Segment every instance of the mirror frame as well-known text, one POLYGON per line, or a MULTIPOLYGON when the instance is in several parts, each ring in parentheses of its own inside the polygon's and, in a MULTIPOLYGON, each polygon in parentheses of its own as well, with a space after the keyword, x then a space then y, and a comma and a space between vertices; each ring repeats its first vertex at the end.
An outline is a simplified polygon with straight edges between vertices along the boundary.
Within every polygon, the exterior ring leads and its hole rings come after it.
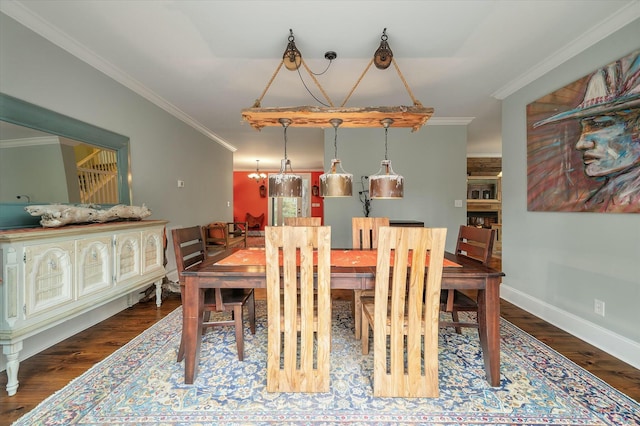
POLYGON ((116 151, 117 157, 119 204, 130 205, 132 197, 131 192, 131 186, 129 141, 128 137, 98 127, 8 95, 0 92, 0 120, 49 133, 108 149, 116 151))

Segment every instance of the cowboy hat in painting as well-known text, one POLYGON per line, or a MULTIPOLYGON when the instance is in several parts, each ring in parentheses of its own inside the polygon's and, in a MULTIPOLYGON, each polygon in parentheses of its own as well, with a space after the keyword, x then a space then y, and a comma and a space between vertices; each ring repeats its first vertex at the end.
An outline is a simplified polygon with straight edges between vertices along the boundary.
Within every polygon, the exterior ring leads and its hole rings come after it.
POLYGON ((583 101, 577 106, 571 110, 560 113, 535 123, 534 128, 547 124, 577 118, 591 117, 640 107, 640 49, 594 72, 588 82, 583 101))

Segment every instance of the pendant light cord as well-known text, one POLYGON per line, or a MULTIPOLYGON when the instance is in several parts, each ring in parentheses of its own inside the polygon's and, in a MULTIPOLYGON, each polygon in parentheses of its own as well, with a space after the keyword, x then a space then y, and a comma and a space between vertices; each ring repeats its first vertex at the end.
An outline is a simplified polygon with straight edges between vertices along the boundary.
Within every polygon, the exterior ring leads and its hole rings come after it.
POLYGON ((390 118, 386 118, 381 120, 380 121, 383 126, 385 130, 385 161, 388 161, 388 129, 391 124, 393 124, 394 120, 390 118))
POLYGON ((334 159, 336 159, 338 158, 337 149, 337 129, 338 125, 334 126, 334 159))
POLYGON ((338 159, 337 148, 337 137, 338 127, 343 123, 343 119, 334 118, 330 120, 329 119, 330 124, 334 127, 334 159, 338 159))
POLYGON ((288 125, 284 125, 284 159, 287 160, 287 131, 288 125))
POLYGON ((288 127, 291 123, 291 120, 287 118, 280 118, 279 121, 283 127, 284 129, 284 157, 283 170, 281 170, 282 174, 286 172, 286 164, 288 163, 287 150, 287 131, 288 127))
POLYGON ((385 161, 389 160, 388 159, 388 154, 387 156, 388 151, 387 147, 388 131, 388 127, 385 127, 385 161))

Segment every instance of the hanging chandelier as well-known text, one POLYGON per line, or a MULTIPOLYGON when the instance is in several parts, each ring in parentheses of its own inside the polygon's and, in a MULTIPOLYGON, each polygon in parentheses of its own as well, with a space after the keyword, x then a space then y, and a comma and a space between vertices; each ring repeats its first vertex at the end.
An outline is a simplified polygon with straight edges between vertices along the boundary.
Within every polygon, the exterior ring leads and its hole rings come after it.
POLYGON ((255 180, 258 184, 261 180, 265 181, 264 180, 267 176, 266 174, 259 171, 259 161, 261 160, 256 160, 257 165, 256 166, 256 171, 249 174, 247 178, 255 180))
POLYGON ((269 197, 302 197, 302 180, 301 176, 293 174, 290 160, 287 157, 287 129, 291 123, 291 120, 286 118, 281 118, 279 121, 284 129, 284 157, 281 161, 281 167, 279 173, 270 175, 268 179, 269 187, 269 197))
MULTIPOLYGON (((255 102, 252 108, 241 109, 242 118, 257 130, 267 126, 280 126, 279 118, 287 118, 292 120, 292 126, 324 128, 330 120, 336 118, 343 120, 342 127, 358 128, 367 127, 377 127, 381 120, 387 118, 393 119, 393 127, 411 127, 413 132, 419 130, 434 113, 434 108, 426 108, 415 98, 401 72, 387 41, 386 27, 382 34, 380 44, 364 71, 340 106, 335 106, 306 63, 301 53, 295 45, 295 39, 290 28, 287 47, 277 68, 260 97, 255 102), (410 106, 345 107, 347 102, 364 76, 373 65, 379 69, 387 69, 392 63, 413 102, 410 106), (302 68, 306 71, 326 100, 322 103, 317 97, 312 95, 322 106, 274 107, 262 107, 261 102, 283 65, 287 69, 299 72, 302 68)), ((334 51, 325 52, 325 58, 331 61, 338 56, 334 51)))
POLYGON ((331 119, 330 122, 334 128, 334 157, 331 162, 331 167, 328 172, 320 176, 320 196, 327 197, 347 197, 352 196, 352 185, 353 175, 344 171, 337 153, 337 138, 338 126, 344 121, 336 118, 337 119, 331 119))
POLYGON ((380 121, 385 130, 385 156, 381 163, 381 169, 374 175, 369 176, 369 194, 371 199, 394 199, 403 198, 404 186, 404 177, 396 174, 392 168, 391 162, 388 158, 387 139, 389 126, 393 123, 393 119, 387 118, 380 121))

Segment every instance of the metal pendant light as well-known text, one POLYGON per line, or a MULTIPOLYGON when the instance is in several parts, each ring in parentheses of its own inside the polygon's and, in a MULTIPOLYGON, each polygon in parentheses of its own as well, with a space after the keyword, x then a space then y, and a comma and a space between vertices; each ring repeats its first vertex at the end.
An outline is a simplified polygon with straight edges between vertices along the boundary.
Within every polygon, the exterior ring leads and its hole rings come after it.
POLYGON ((381 168, 376 174, 369 177, 369 194, 371 199, 394 199, 403 198, 404 184, 404 180, 403 176, 395 174, 392 168, 391 163, 387 156, 387 143, 388 127, 394 122, 389 117, 380 121, 385 129, 385 158, 381 163, 381 168))
POLYGON ((281 161, 281 167, 279 173, 274 175, 270 175, 268 180, 269 184, 269 197, 302 197, 302 180, 301 176, 293 174, 290 161, 287 157, 287 127, 291 124, 291 120, 289 119, 280 118, 279 121, 282 125, 284 129, 284 157, 281 161), (288 167, 289 172, 286 171, 288 167))
POLYGON ((344 171, 341 165, 341 161, 337 157, 337 132, 338 126, 344 121, 340 119, 331 119, 330 122, 334 128, 334 158, 331 162, 331 167, 328 172, 320 176, 320 195, 324 197, 345 197, 352 196, 352 185, 353 175, 344 171))

